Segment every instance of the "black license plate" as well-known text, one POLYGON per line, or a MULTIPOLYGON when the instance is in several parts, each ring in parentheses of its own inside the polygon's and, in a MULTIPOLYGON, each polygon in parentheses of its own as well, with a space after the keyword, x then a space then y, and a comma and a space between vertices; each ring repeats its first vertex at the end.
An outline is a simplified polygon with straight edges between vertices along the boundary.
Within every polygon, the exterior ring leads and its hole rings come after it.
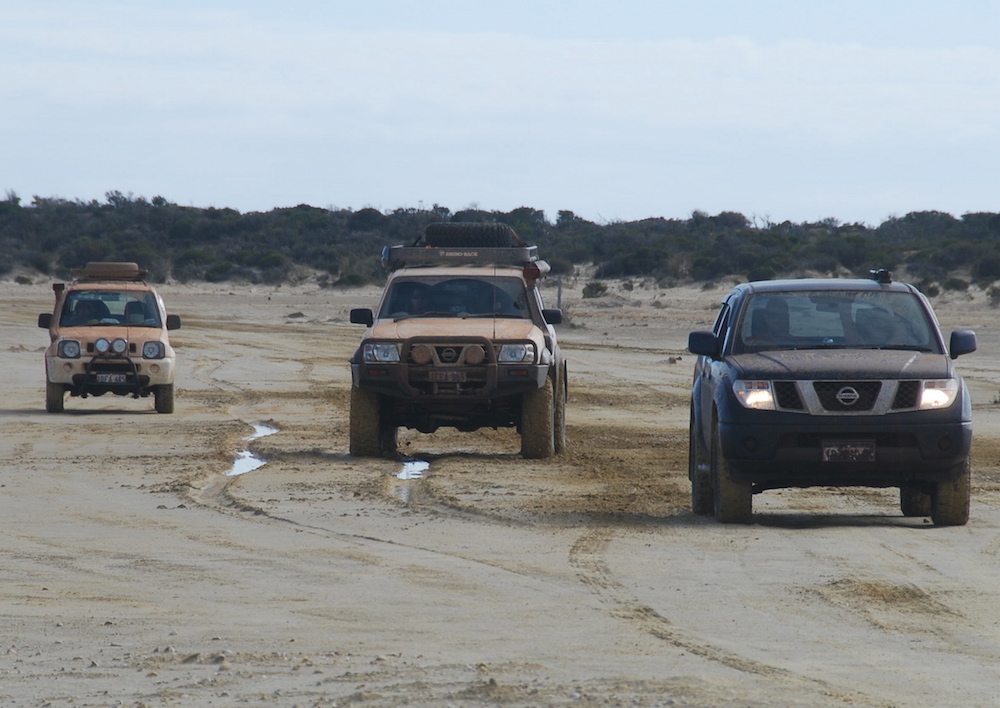
POLYGON ((852 441, 822 442, 822 458, 824 462, 876 462, 876 448, 873 440, 855 440, 852 441))
POLYGON ((127 383, 127 375, 124 373, 97 373, 96 376, 97 383, 106 384, 123 384, 127 383))
POLYGON ((429 379, 433 382, 466 382, 466 372, 462 370, 433 370, 429 372, 429 379))

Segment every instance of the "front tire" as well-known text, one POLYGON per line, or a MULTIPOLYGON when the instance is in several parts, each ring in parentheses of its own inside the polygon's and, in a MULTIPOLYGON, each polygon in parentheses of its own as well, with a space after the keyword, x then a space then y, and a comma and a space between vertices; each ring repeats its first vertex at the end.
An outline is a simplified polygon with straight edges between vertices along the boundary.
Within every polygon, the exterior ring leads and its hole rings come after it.
POLYGON ((174 411, 174 384, 162 385, 157 387, 154 393, 154 406, 157 413, 166 414, 172 414, 174 411))
POLYGON ((547 377, 545 384, 542 388, 524 394, 522 401, 521 424, 521 455, 526 459, 541 459, 551 457, 555 451, 554 430, 554 401, 552 379, 547 377))
POLYGON ((712 438, 711 467, 715 519, 721 523, 738 524, 752 524, 752 485, 748 482, 736 481, 732 479, 730 465, 723 456, 721 444, 721 436, 717 422, 713 428, 712 438))
POLYGON ((927 494, 916 487, 907 485, 900 487, 900 508, 903 515, 907 517, 926 517, 931 516, 931 495, 927 494))
POLYGON ((554 450, 555 454, 561 454, 567 451, 567 437, 566 430, 567 426, 566 415, 566 409, 568 396, 567 385, 567 376, 564 368, 559 378, 560 384, 557 391, 554 406, 554 450))
POLYGON ((714 510, 714 496, 708 451, 701 442, 699 432, 696 427, 696 422, 693 405, 691 409, 689 428, 689 477, 692 488, 692 510, 694 514, 704 516, 712 515, 714 510))
POLYGON ((46 411, 50 413, 59 413, 64 411, 65 389, 62 384, 47 382, 46 387, 46 411))
POLYGON ((358 388, 352 387, 351 393, 349 430, 350 434, 349 451, 351 456, 358 457, 377 457, 381 455, 382 449, 380 418, 380 401, 377 393, 358 388))
POLYGON ((959 526, 967 524, 970 516, 971 484, 971 464, 968 457, 964 462, 958 465, 958 476, 951 480, 937 483, 932 491, 930 515, 934 526, 959 526))

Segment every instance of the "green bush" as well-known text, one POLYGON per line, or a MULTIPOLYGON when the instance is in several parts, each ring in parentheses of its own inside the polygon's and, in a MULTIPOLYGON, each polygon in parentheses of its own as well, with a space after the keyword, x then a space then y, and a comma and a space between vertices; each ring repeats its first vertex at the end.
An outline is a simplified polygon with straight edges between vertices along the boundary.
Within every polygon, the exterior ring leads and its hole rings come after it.
POLYGON ((588 299, 597 298, 606 295, 608 289, 605 283, 598 281, 590 281, 582 288, 582 294, 583 298, 588 299))

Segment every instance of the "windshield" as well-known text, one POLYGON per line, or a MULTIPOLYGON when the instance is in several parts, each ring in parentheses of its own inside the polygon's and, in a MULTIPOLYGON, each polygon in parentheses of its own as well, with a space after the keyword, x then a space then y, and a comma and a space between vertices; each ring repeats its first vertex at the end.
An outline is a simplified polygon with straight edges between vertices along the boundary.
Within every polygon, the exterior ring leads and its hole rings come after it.
POLYGON ((429 316, 495 317, 530 318, 524 282, 518 278, 500 277, 481 278, 436 276, 438 277, 401 278, 394 281, 385 295, 379 314, 379 318, 395 318, 429 316))
POLYGON ((908 292, 866 291, 801 291, 780 293, 760 293, 752 296, 744 309, 734 343, 735 353, 787 349, 852 348, 905 349, 941 353, 935 326, 919 298, 908 292))
POLYGON ((155 296, 152 292, 145 291, 73 290, 66 297, 59 322, 60 326, 119 326, 123 325, 161 328, 161 322, 155 296))

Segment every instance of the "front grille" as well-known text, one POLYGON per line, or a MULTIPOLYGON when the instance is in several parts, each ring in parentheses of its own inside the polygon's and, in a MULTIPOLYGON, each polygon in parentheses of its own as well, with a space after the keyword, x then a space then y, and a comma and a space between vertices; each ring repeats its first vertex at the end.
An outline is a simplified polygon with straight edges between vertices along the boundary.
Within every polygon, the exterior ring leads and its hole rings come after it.
POLYGON ((798 392, 795 382, 791 381, 775 381, 774 385, 777 408, 785 410, 803 410, 804 406, 798 392))
POLYGON ((94 360, 89 367, 89 372, 122 372, 131 373, 140 369, 140 365, 134 365, 130 362, 126 360, 94 360))
POLYGON ((921 385, 919 381, 914 381, 900 381, 896 395, 892 405, 892 409, 908 409, 917 408, 921 385))
POLYGON ((867 411, 872 409, 877 399, 882 386, 881 381, 815 381, 813 386, 823 408, 828 411, 835 412, 844 412, 867 411))

